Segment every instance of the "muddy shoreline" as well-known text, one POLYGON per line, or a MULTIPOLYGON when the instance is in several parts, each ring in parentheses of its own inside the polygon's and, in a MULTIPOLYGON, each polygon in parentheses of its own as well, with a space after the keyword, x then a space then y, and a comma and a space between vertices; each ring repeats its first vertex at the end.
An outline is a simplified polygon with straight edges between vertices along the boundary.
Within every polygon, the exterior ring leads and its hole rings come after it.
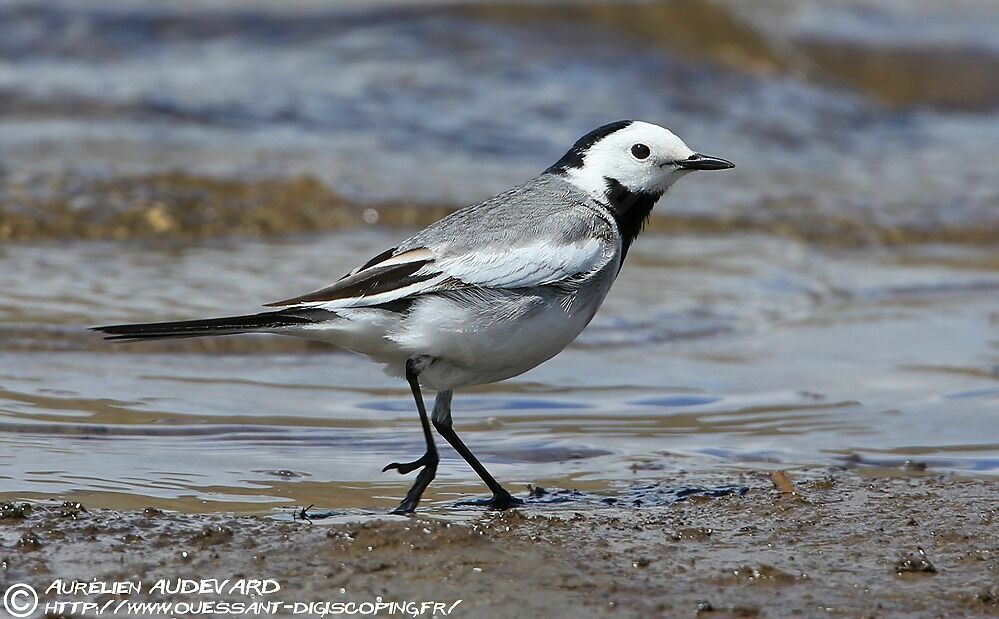
MULTIPOLYGON (((213 177, 173 173, 95 180, 76 178, 37 178, 27 182, 12 182, 0 175, 0 242, 131 241, 181 244, 220 238, 266 238, 355 229, 375 225, 408 229, 425 226, 465 205, 460 204, 378 203, 347 199, 311 176, 251 179, 213 177)), ((659 233, 705 235, 736 233, 765 233, 827 247, 904 246, 925 243, 944 243, 987 247, 995 241, 992 207, 983 205, 976 216, 952 221, 929 215, 923 205, 911 205, 911 213, 886 222, 872 218, 868 212, 845 209, 835 212, 816 206, 808 196, 761 196, 738 206, 710 213, 680 212, 664 209, 650 220, 646 230, 659 233)))
MULTIPOLYGON (((341 511, 329 521, 292 521, 290 510, 271 517, 91 509, 75 504, 7 505, 0 513, 0 585, 27 582, 44 591, 55 579, 153 582, 157 579, 275 579, 282 589, 270 597, 292 602, 398 600, 463 601, 451 616, 623 616, 775 617, 780 616, 985 616, 999 612, 999 538, 995 533, 999 486, 995 480, 887 472, 826 470, 798 475, 792 489, 762 473, 740 476, 748 491, 717 497, 698 496, 658 505, 616 500, 599 502, 548 492, 527 500, 525 507, 500 514, 452 504, 431 504, 415 517, 397 517, 356 510, 341 511)), ((669 479, 670 486, 718 486, 723 476, 682 474, 669 479)), ((198 600, 198 596, 148 594, 128 595, 131 600, 198 600)), ((236 594, 202 598, 239 600, 236 594)), ((43 604, 57 595, 41 596, 43 604)))

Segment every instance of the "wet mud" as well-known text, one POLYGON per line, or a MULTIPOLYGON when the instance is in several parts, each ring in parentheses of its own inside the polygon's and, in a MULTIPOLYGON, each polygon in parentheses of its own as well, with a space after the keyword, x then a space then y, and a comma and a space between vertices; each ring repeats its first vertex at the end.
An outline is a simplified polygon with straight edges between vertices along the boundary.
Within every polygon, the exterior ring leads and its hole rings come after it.
POLYGON ((317 181, 308 177, 270 180, 222 179, 172 173, 113 179, 35 179, 7 185, 0 196, 0 239, 11 241, 38 239, 86 239, 201 238, 217 236, 257 236, 341 228, 360 221, 359 211, 349 211, 345 202, 317 181))
MULTIPOLYGON (((787 478, 795 491, 782 492, 765 473, 745 473, 736 480, 735 492, 664 493, 639 505, 626 498, 648 490, 624 487, 610 504, 584 492, 521 490, 526 506, 503 513, 454 505, 435 505, 412 517, 385 516, 365 510, 342 510, 329 520, 293 520, 290 509, 271 517, 172 513, 154 509, 127 511, 91 509, 76 503, 4 504, 0 509, 0 586, 23 581, 44 589, 55 579, 154 581, 161 578, 271 578, 282 586, 272 597, 291 601, 462 600, 453 616, 645 617, 654 616, 743 617, 825 616, 973 616, 999 613, 996 481, 892 473, 870 476, 836 470, 816 470, 787 478)), ((656 486, 716 489, 733 483, 722 476, 678 474, 656 486)), ((197 599, 190 596, 143 593, 126 596, 133 600, 197 599)))
MULTIPOLYGON (((312 177, 255 179, 210 177, 174 172, 96 180, 59 178, 22 180, 6 183, 0 174, 0 242, 95 240, 125 240, 171 242, 219 238, 265 238, 357 228, 374 225, 405 228, 425 226, 465 205, 456 203, 372 202, 342 198, 334 189, 312 177)), ((869 213, 848 209, 837 212, 822 208, 808 196, 785 197, 762 196, 736 209, 709 213, 662 210, 645 227, 650 232, 711 235, 735 232, 764 233, 829 247, 888 246, 928 243, 992 245, 995 241, 999 212, 983 204, 974 217, 950 222, 920 207, 900 220, 880 220, 869 213)))

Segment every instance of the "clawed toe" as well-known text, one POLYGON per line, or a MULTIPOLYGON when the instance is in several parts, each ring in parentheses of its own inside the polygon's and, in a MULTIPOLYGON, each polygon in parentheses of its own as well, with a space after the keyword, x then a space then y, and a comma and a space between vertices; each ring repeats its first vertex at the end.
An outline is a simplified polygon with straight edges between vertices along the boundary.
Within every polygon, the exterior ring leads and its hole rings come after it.
POLYGON ((505 510, 524 505, 524 500, 514 497, 507 492, 504 491, 503 493, 495 494, 487 504, 491 509, 505 510))
POLYGON ((416 508, 416 504, 411 504, 404 502, 400 506, 390 512, 391 514, 396 515, 409 515, 414 513, 416 508))
POLYGON ((496 493, 488 499, 473 499, 459 502, 458 505, 465 506, 485 507, 491 509, 504 510, 518 507, 524 505, 524 501, 511 495, 506 491, 501 489, 501 491, 496 493))
POLYGON ((435 476, 439 460, 436 454, 428 454, 415 462, 392 468, 397 468, 403 473, 421 466, 423 467, 402 503, 391 513, 395 514, 406 515, 413 513, 418 505, 423 493, 435 476), (414 467, 404 471, 402 467, 408 467, 412 466, 414 467))
POLYGON ((396 470, 401 474, 407 474, 417 469, 431 464, 436 465, 438 459, 429 454, 425 454, 422 457, 414 461, 406 463, 402 463, 394 462, 387 465, 382 469, 382 472, 386 472, 390 470, 396 470))

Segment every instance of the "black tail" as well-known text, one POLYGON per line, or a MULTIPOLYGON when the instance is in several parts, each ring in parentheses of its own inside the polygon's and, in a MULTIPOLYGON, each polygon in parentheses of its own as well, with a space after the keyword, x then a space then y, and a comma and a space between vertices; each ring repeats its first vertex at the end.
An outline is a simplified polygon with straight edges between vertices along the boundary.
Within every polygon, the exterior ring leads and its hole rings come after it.
POLYGON ((118 325, 95 327, 90 329, 105 334, 107 340, 134 341, 152 339, 227 335, 269 330, 307 324, 330 318, 332 313, 323 310, 307 309, 305 310, 285 310, 249 315, 200 320, 118 325))

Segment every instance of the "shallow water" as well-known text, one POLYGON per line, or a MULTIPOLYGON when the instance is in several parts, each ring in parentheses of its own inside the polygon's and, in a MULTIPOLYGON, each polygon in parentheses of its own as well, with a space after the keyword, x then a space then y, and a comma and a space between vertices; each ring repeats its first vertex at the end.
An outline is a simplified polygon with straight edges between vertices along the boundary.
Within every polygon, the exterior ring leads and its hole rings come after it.
MULTIPOLYGON (((547 167, 581 132, 627 116, 666 123, 697 149, 736 161, 736 170, 687 179, 667 196, 593 325, 562 355, 520 378, 456 395, 455 424, 497 477, 516 490, 528 483, 614 495, 625 482, 669 480, 671 471, 845 466, 870 471, 947 471, 990 476, 999 471, 999 254, 999 177, 993 157, 999 135, 996 4, 868 1, 739 3, 686 0, 631 9, 613 2, 590 9, 468 1, 456 9, 437 2, 226 2, 207 7, 181 0, 94 4, 0 0, 0 497, 73 497, 95 506, 254 510, 301 505, 378 508, 394 505, 411 480, 379 471, 386 463, 420 455, 422 438, 407 388, 361 358, 298 340, 259 336, 111 347, 83 329, 89 325, 244 313, 263 303, 319 288, 453 206, 486 197, 547 167)), ((448 449, 429 499, 443 502, 483 493, 473 473, 448 449)))
MULTIPOLYGON (((603 310, 578 342, 556 359, 516 379, 456 395, 455 424, 493 472, 515 490, 527 483, 613 493, 616 483, 639 479, 668 480, 671 471, 841 465, 902 466, 910 459, 939 470, 992 475, 999 471, 997 360, 994 342, 999 269, 987 251, 927 247, 908 251, 820 252, 794 242, 761 236, 690 238, 643 236, 603 310)), ((197 339, 175 344, 111 345, 79 330, 82 324, 223 314, 315 287, 398 238, 404 230, 372 230, 263 242, 234 242, 159 249, 129 245, 14 246, 3 250, 4 288, 15 293, 0 306, 0 327, 13 345, 0 352, 0 496, 67 497, 110 506, 154 505, 186 510, 253 510, 314 503, 326 507, 390 505, 408 481, 380 467, 421 453, 420 428, 405 386, 356 355, 308 347, 296 340, 254 336, 227 339, 233 350, 203 348, 197 339)), ((482 492, 472 471, 448 449, 430 497, 443 501, 482 492)))

